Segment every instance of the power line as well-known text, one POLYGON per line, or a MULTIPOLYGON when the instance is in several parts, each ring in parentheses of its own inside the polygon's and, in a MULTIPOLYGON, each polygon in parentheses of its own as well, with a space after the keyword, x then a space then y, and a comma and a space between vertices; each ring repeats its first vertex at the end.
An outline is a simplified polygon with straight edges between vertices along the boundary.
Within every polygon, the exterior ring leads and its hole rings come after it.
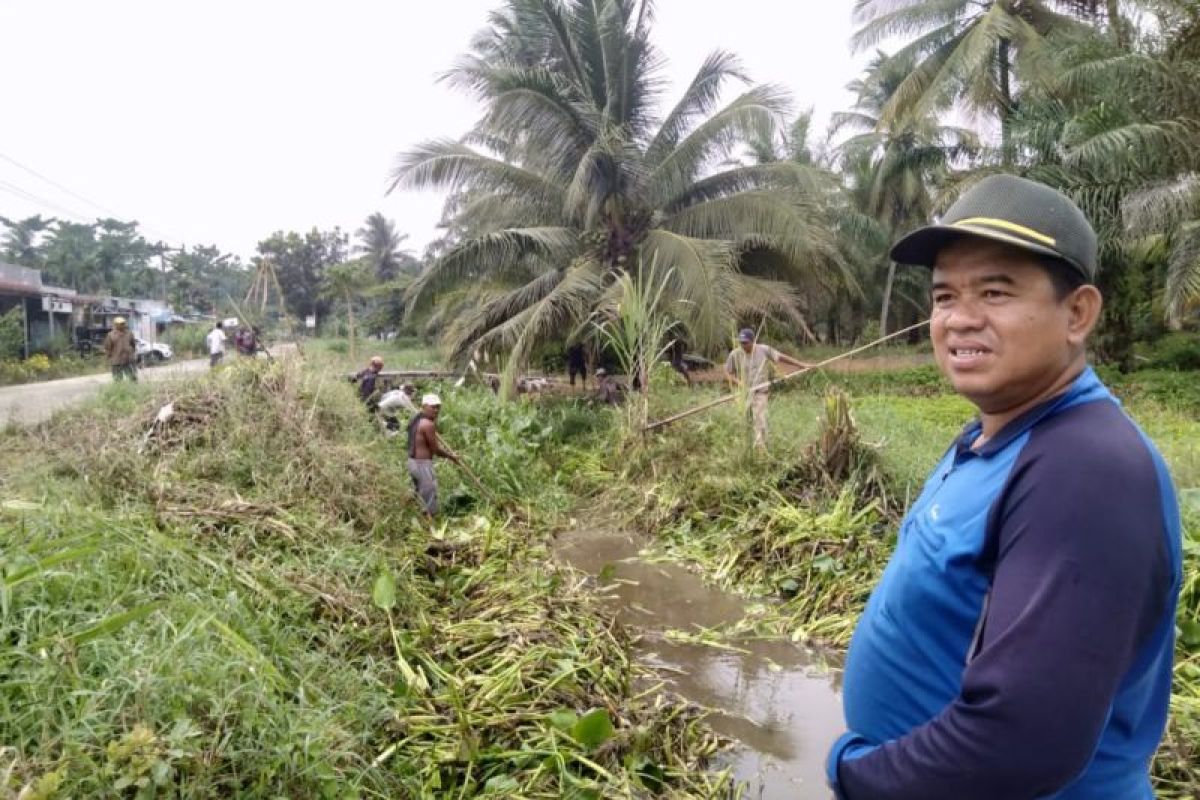
POLYGON ((88 216, 84 215, 39 196, 16 185, 0 180, 0 189, 27 201, 75 219, 84 223, 90 222, 88 216))
MULTIPOLYGON (((85 197, 6 154, 0 152, 0 158, 5 160, 57 189, 114 218, 122 219, 126 218, 124 215, 85 197)), ((143 229, 155 237, 169 243, 180 241, 177 237, 166 235, 152 226, 141 224, 143 229)))

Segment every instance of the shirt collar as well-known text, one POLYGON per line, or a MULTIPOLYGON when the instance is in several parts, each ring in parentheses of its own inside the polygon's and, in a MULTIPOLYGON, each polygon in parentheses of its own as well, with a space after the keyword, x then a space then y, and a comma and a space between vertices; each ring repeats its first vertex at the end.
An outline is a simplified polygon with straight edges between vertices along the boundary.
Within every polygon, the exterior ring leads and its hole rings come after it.
POLYGON ((972 450, 971 445, 978 437, 982 428, 982 422, 978 417, 966 425, 956 441, 955 450, 955 462, 974 456, 988 458, 1003 450, 1016 439, 1044 419, 1075 405, 1102 399, 1116 400, 1108 391, 1090 366, 1087 366, 1065 391, 1030 409, 1008 423, 994 436, 977 450, 972 450))

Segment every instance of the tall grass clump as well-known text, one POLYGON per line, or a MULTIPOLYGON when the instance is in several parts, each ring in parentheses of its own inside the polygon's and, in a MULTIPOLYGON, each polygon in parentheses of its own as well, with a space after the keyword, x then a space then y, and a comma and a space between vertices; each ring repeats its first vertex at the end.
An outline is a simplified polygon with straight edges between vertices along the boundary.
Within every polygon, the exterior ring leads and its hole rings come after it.
MULTIPOLYGON (((241 363, 175 387, 114 387, 97 404, 32 431, 5 434, 0 507, 0 732, 3 792, 20 797, 339 798, 636 797, 655 792, 684 797, 722 797, 728 780, 703 769, 718 743, 691 708, 638 693, 627 636, 579 583, 549 565, 543 528, 522 524, 480 500, 431 529, 420 521, 402 465, 403 445, 378 436, 346 382, 323 379, 289 363, 241 363)), ((446 428, 466 453, 525 468, 493 481, 498 491, 522 492, 551 507, 562 499, 540 457, 571 446, 527 408, 515 407, 492 419, 485 393, 463 394, 447 405, 446 428)), ((591 424, 566 407, 553 418, 585 440, 591 424)))
POLYGON ((624 374, 632 381, 636 380, 638 391, 626 405, 628 430, 632 433, 640 431, 648 421, 651 370, 660 360, 671 344, 667 337, 676 323, 667 316, 666 291, 672 279, 673 270, 668 270, 660 278, 655 260, 648 269, 639 269, 637 276, 622 272, 615 282, 615 302, 601 307, 594 316, 592 323, 597 338, 616 358, 624 374))

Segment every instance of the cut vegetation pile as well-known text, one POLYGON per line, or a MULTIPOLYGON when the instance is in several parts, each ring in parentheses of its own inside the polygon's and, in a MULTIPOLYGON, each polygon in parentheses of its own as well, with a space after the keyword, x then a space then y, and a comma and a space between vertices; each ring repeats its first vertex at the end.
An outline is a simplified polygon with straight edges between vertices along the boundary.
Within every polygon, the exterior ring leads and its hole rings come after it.
MULTIPOLYGON (((432 533, 416 523, 400 443, 380 440, 345 384, 321 381, 287 365, 238 364, 165 396, 149 396, 147 387, 114 386, 100 403, 35 432, 7 435, 0 485, 0 546, 3 581, 0 608, 0 793, 24 798, 175 797, 559 797, 720 796, 726 779, 701 770, 718 743, 690 708, 636 694, 625 635, 574 580, 550 567, 540 535, 479 508, 432 533), (168 398, 175 412, 165 424, 154 421, 168 398)), ((524 459, 501 475, 545 486, 544 503, 556 505, 547 435, 503 427, 528 411, 499 409, 493 427, 482 424, 495 402, 483 394, 455 399, 460 441, 499 436, 496 458, 524 459)))

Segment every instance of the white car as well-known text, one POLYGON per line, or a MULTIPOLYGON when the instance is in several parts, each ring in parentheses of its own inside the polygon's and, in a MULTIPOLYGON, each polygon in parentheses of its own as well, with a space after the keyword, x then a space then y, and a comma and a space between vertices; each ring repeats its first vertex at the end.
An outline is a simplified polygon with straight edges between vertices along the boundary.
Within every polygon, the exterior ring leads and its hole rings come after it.
POLYGON ((149 343, 135 336, 136 351, 138 362, 145 365, 157 364, 170 359, 173 357, 173 352, 168 344, 156 342, 154 343, 149 343))

